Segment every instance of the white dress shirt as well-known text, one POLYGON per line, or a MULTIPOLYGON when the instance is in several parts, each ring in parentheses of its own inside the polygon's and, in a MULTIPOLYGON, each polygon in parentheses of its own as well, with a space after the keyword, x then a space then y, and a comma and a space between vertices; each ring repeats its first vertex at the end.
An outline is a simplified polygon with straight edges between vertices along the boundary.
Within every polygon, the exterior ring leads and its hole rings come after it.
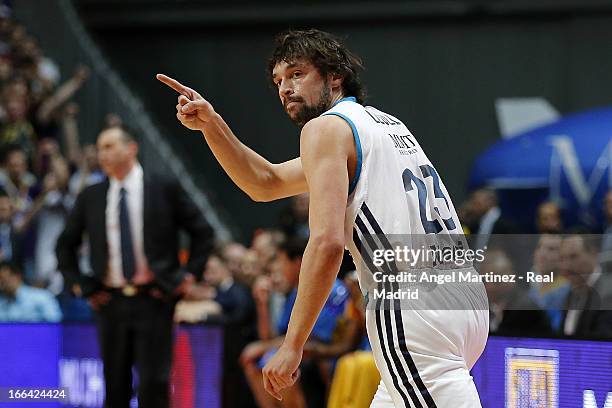
POLYGON ((150 283, 154 277, 148 266, 144 251, 143 228, 143 205, 144 191, 143 170, 140 164, 136 163, 122 181, 111 177, 110 184, 107 194, 106 213, 106 228, 109 253, 109 264, 105 284, 111 287, 121 287, 127 284, 122 267, 121 244, 121 234, 119 216, 119 209, 120 189, 124 188, 126 192, 126 197, 129 216, 135 262, 135 269, 132 283, 139 285, 150 283))

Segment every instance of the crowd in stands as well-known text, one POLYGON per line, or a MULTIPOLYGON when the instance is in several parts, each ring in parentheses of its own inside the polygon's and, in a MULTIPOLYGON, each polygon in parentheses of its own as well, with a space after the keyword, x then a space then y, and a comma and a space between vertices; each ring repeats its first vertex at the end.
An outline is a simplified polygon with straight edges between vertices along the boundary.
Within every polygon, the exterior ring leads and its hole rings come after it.
MULTIPOLYGON (((103 178, 98 168, 95 146, 80 146, 77 122, 78 106, 72 102, 72 98, 88 79, 90 69, 80 65, 67 80, 62 81, 58 65, 43 53, 37 39, 11 17, 11 9, 2 3, 0 7, 0 259, 2 266, 0 277, 0 321, 62 321, 60 305, 64 288, 62 275, 57 269, 55 244, 77 195, 86 186, 103 178)), ((82 300, 82 310, 88 308, 82 300)))
MULTIPOLYGON (((76 197, 83 188, 103 180, 94 145, 81 146, 77 124, 78 108, 71 99, 88 78, 89 70, 79 66, 68 80, 62 82, 58 66, 43 54, 37 41, 23 26, 10 19, 10 9, 1 6, 0 14, 0 321, 50 322, 92 319, 87 303, 65 287, 57 265, 55 246, 76 197)), ((365 332, 364 300, 348 255, 306 347, 301 380, 285 396, 282 404, 270 397, 262 388, 261 369, 281 343, 295 299, 301 260, 308 237, 308 194, 293 197, 290 205, 280 215, 277 227, 257 231, 248 246, 235 242, 223 243, 209 258, 198 280, 197 296, 179 301, 176 308, 175 322, 188 324, 211 323, 222 324, 231 329, 233 349, 226 349, 225 382, 233 387, 241 381, 248 385, 258 406, 322 406, 321 396, 341 401, 332 384, 333 366, 344 367, 354 364, 374 370, 371 359, 363 359, 361 352, 370 349, 365 332), (307 392, 310 386, 326 392, 307 392)), ((552 202, 541 203, 534 221, 539 235, 529 259, 490 245, 493 235, 520 232, 502 214, 494 191, 483 189, 474 192, 458 210, 466 235, 474 235, 473 246, 490 248, 479 270, 504 275, 515 275, 527 261, 531 271, 543 277, 554 271, 556 279, 527 284, 487 284, 491 314, 490 331, 497 334, 612 338, 612 273, 609 266, 612 262, 612 190, 605 196, 604 209, 607 222, 600 240, 564 228, 560 207, 552 202)), ((224 397, 237 401, 237 406, 247 406, 244 395, 227 390, 224 397)), ((109 126, 121 121, 115 114, 106 118, 109 126)), ((82 267, 87 270, 87 250, 84 246, 82 267)))

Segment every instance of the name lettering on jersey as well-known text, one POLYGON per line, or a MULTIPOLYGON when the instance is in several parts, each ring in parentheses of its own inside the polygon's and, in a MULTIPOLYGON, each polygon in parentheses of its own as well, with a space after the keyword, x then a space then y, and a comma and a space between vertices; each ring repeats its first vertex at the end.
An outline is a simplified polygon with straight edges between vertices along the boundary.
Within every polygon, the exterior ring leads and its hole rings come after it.
POLYGON ((393 140, 394 146, 398 150, 401 155, 410 155, 415 153, 419 150, 416 147, 417 145, 413 138, 412 134, 400 135, 388 133, 389 137, 393 140))
POLYGON ((390 115, 379 112, 372 112, 366 107, 365 111, 374 121, 375 123, 379 124, 392 126, 399 125, 404 125, 399 120, 390 115))

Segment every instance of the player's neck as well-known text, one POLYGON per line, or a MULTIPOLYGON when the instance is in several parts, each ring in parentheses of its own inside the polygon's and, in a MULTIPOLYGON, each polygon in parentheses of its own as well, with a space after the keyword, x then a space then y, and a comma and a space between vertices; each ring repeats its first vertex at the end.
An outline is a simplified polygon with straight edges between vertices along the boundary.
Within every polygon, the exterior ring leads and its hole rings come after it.
POLYGON ((345 97, 342 92, 338 92, 338 93, 334 95, 331 99, 331 103, 329 107, 330 108, 334 106, 339 101, 345 97))

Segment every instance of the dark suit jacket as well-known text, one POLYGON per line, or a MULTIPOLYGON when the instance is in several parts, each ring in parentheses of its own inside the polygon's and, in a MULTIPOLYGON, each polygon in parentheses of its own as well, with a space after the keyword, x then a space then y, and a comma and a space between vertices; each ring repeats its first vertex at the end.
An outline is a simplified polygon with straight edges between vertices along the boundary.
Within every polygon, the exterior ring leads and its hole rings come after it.
POLYGON ((229 325, 233 324, 246 326, 255 321, 255 305, 250 291, 247 287, 235 281, 230 287, 225 290, 217 289, 215 301, 221 305, 223 312, 218 321, 229 325))
POLYGON ((509 297, 509 300, 498 328, 494 333, 499 335, 516 336, 524 336, 535 335, 540 336, 552 334, 552 330, 546 314, 529 296, 528 292, 520 288, 516 288, 509 297))
MULTIPOLYGON (((145 169, 143 184, 143 224, 144 252, 157 283, 165 292, 170 293, 178 286, 188 272, 200 276, 213 243, 213 231, 198 209, 177 182, 155 173, 148 173, 145 169), (179 248, 179 232, 182 228, 188 232, 190 239, 190 258, 185 270, 180 268, 178 256, 179 248)), ((108 180, 85 188, 78 196, 74 207, 67 221, 65 229, 59 238, 56 249, 59 269, 63 273, 67 285, 78 283, 81 287, 84 296, 88 296, 100 289, 107 270, 109 259, 106 232, 106 197, 110 184, 108 180), (77 251, 82 241, 83 233, 88 235, 91 257, 91 265, 94 273, 92 277, 82 275, 79 270, 77 251)))
MULTIPOLYGON (((612 338, 612 273, 609 271, 604 271, 589 292, 585 308, 581 313, 579 317, 574 336, 590 338, 607 339, 612 338)), ((567 307, 566 309, 563 323, 561 327, 564 327, 567 311, 567 307)), ((571 295, 571 291, 568 297, 568 302, 571 295)))

